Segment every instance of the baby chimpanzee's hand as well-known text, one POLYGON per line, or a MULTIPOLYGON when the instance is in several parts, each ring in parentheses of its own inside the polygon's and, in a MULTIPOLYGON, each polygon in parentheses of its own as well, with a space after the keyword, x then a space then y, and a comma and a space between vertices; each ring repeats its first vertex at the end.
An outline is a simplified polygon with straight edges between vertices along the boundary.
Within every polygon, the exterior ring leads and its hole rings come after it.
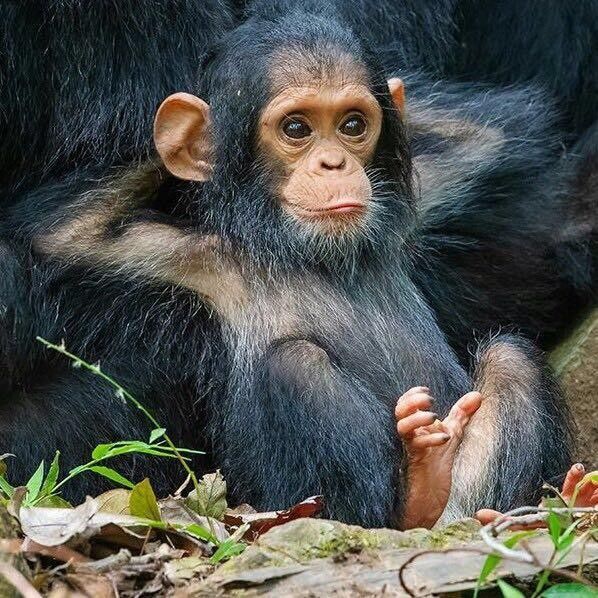
POLYGON ((443 421, 438 420, 437 415, 430 411, 433 401, 430 391, 427 387, 414 387, 399 398, 395 411, 397 422, 397 431, 405 446, 407 490, 403 514, 400 526, 403 530, 418 527, 431 528, 441 516, 447 504, 451 488, 453 463, 465 429, 471 417, 481 405, 482 397, 479 392, 470 392, 458 400, 443 421))

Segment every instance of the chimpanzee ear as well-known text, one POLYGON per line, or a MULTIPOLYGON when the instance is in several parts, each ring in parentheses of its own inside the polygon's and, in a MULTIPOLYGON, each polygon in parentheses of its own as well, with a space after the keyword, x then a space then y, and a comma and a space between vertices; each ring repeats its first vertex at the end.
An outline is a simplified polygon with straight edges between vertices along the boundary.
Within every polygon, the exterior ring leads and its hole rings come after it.
POLYGON ((175 93, 167 98, 158 109, 154 123, 154 142, 157 150, 164 164, 171 174, 185 180, 205 181, 210 179, 213 169, 213 144, 210 128, 210 110, 208 104, 196 96, 186 93, 175 93))
POLYGON ((405 88, 404 83, 401 78, 392 78, 387 81, 389 90, 394 103, 395 107, 399 112, 401 116, 404 114, 405 108, 405 88))

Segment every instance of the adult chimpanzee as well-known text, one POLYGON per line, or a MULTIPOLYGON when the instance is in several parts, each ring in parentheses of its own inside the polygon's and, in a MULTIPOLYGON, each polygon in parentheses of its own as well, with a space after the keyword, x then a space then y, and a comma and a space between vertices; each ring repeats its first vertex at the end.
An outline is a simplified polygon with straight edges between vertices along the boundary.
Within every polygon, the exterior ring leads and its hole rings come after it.
POLYGON ((151 119, 159 102, 170 92, 193 85, 200 56, 214 39, 234 23, 226 0, 124 0, 88 2, 82 0, 10 1, 0 3, 0 171, 0 186, 17 183, 31 187, 40 180, 90 164, 107 165, 126 163, 147 154, 151 137, 151 119))
MULTIPOLYGON (((467 375, 436 324, 434 315, 413 279, 415 212, 406 135, 379 64, 355 36, 332 20, 297 12, 275 20, 253 20, 225 36, 203 63, 199 96, 177 93, 160 106, 155 125, 155 143, 167 169, 180 181, 156 171, 130 175, 103 188, 91 180, 86 194, 79 177, 40 189, 9 210, 4 224, 25 247, 33 245, 30 300, 35 332, 53 340, 65 339, 72 351, 94 359, 153 408, 166 413, 169 428, 207 448, 228 479, 234 499, 267 508, 285 506, 314 493, 324 493, 330 516, 370 525, 385 525, 397 518, 403 525, 432 524, 446 505, 422 514, 419 480, 450 471, 454 457, 452 492, 445 515, 470 514, 482 506, 504 509, 536 499, 542 480, 557 480, 569 463, 568 411, 531 345, 512 336, 493 337, 480 345, 473 375, 467 375), (169 205, 181 221, 148 210, 131 211, 131 204, 149 202, 163 210, 169 205), (399 430, 408 450, 396 442, 393 409, 398 396, 405 394, 397 407, 399 430), (190 404, 203 416, 204 429, 196 428, 190 404), (459 446, 459 434, 474 411, 476 415, 459 446), (432 394, 441 422, 429 411, 432 394)), ((69 464, 84 457, 88 446, 115 434, 143 434, 143 426, 134 414, 114 417, 116 401, 106 389, 88 386, 81 374, 33 350, 11 369, 20 373, 0 411, 2 449, 16 453, 27 470, 54 447, 64 448, 69 464), (75 443, 68 436, 81 430, 84 438, 75 443), (43 375, 33 374, 32 359, 43 375)), ((438 481, 445 499, 451 486, 438 481)))
POLYGON ((408 101, 405 115, 417 175, 419 226, 414 249, 417 265, 413 273, 455 350, 465 357, 473 335, 483 335, 490 329, 514 327, 549 348, 559 338, 577 313, 593 299, 596 277, 592 264, 596 252, 598 227, 594 214, 598 208, 596 196, 591 194, 589 177, 598 170, 590 134, 567 155, 562 156, 562 140, 554 126, 560 115, 543 92, 526 86, 494 90, 472 85, 433 81, 419 75, 407 77, 408 101))

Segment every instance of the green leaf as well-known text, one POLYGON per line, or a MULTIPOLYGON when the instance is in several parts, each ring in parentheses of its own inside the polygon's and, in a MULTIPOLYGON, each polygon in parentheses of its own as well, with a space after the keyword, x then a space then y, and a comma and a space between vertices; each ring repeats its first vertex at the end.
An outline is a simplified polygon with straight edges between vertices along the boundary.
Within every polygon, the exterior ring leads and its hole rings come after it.
POLYGON ((92 471, 117 483, 125 487, 130 489, 134 488, 135 484, 120 474, 116 471, 110 468, 103 466, 90 466, 87 470, 92 471))
POLYGON ((486 559, 483 566, 477 581, 476 589, 474 593, 475 598, 479 592, 480 587, 485 583, 488 577, 494 570, 502 560, 502 557, 494 555, 489 555, 486 559))
POLYGON ((9 483, 4 476, 0 475, 0 490, 9 498, 13 497, 14 489, 9 483))
POLYGON ((217 539, 212 533, 205 528, 197 524, 191 524, 184 527, 183 530, 193 536, 204 541, 209 542, 217 546, 219 543, 217 539))
POLYGON ((28 492, 26 498, 26 503, 29 504, 37 498, 39 494, 42 484, 44 476, 44 461, 42 461, 37 469, 26 484, 26 487, 28 492))
POLYGON ((154 443, 157 439, 163 437, 166 431, 166 429, 164 428, 157 428, 153 430, 152 431, 150 435, 149 442, 150 444, 154 443))
POLYGON ((567 550, 572 544, 575 538, 576 537, 572 534, 565 536, 562 535, 559 539, 558 551, 560 552, 567 551, 567 550))
POLYGON ((551 587, 546 590, 541 594, 542 598, 595 598, 598 594, 595 589, 592 588, 580 583, 564 583, 562 584, 558 584, 551 587))
POLYGON ((133 487, 131 493, 129 500, 129 507, 131 515, 157 521, 161 521, 161 516, 154 491, 151 486, 149 479, 145 478, 144 480, 133 487))
POLYGON ((214 473, 204 475, 200 483, 197 491, 193 490, 186 499, 185 504, 199 515, 209 517, 220 520, 223 516, 227 507, 226 496, 227 488, 226 483, 219 470, 214 473))
MULTIPOLYGON (((477 581, 477 584, 474 593, 474 598, 477 598, 479 592, 481 587, 486 581, 488 577, 494 570, 502 560, 502 557, 495 555, 489 555, 486 559, 483 566, 477 581)), ((502 543, 508 548, 514 548, 517 543, 523 539, 531 536, 536 535, 536 531, 528 530, 514 533, 502 543)))
POLYGON ((497 583, 501 591, 504 598, 525 598, 524 594, 516 588, 509 584, 503 580, 499 579, 497 583))
POLYGON ((550 536, 555 547, 558 548, 559 544, 559 540, 562 529, 560 520, 556 513, 550 511, 547 521, 550 536))
POLYGON ((246 549, 246 544, 238 542, 234 540, 228 539, 221 544, 209 561, 213 564, 217 564, 232 557, 242 553, 246 549))
POLYGON ((59 460, 60 452, 56 451, 54 458, 52 462, 45 480, 42 487, 41 492, 42 495, 50 495, 54 489, 56 485, 58 479, 59 471, 59 460))
POLYGON ((103 459, 112 447, 112 444, 100 444, 95 447, 92 453, 92 459, 95 460, 103 459))
POLYGON ((57 495, 48 495, 39 497, 34 506, 36 507, 57 508, 73 508, 71 504, 67 501, 61 497, 57 495))

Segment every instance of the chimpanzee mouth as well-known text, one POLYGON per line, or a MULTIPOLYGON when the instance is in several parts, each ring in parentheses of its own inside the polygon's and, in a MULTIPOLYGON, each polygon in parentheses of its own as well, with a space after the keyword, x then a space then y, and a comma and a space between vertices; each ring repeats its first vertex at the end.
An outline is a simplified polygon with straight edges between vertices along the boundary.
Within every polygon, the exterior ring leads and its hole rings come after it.
POLYGON ((349 199, 344 199, 335 201, 318 208, 309 208, 295 204, 293 206, 301 216, 311 219, 318 219, 324 217, 349 216, 353 217, 363 215, 366 210, 366 205, 360 201, 349 199))

